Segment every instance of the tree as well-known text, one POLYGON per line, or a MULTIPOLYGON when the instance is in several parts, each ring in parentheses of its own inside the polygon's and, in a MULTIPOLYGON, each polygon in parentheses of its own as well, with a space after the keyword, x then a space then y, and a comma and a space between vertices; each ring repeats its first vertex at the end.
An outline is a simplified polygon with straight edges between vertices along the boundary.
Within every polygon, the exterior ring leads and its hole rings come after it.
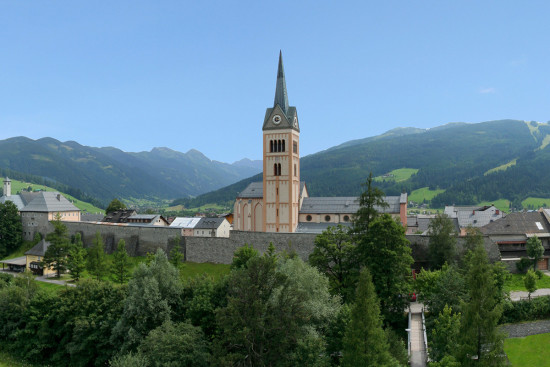
POLYGON ((444 308, 447 306, 454 312, 460 312, 462 303, 467 299, 467 286, 463 275, 456 267, 445 264, 440 270, 429 271, 423 270, 416 276, 416 283, 419 299, 429 308, 432 315, 438 315, 444 312, 444 308))
POLYGON ((434 321, 434 325, 431 331, 431 338, 429 346, 430 348, 430 359, 434 361, 441 361, 446 355, 453 355, 456 349, 456 346, 459 340, 460 326, 460 314, 453 314, 452 308, 447 305, 446 304, 443 310, 434 321))
POLYGON ((47 234, 46 239, 50 244, 45 253, 42 262, 42 266, 48 268, 55 270, 58 278, 60 277, 61 273, 66 270, 67 258, 70 247, 70 241, 67 234, 67 227, 61 222, 59 213, 53 222, 51 222, 54 228, 53 232, 47 234))
POLYGON ((435 218, 430 222, 428 230, 429 240, 429 254, 431 267, 436 269, 441 268, 445 262, 452 265, 455 261, 456 255, 456 232, 453 224, 446 214, 437 214, 435 218))
POLYGON ((150 361, 151 366, 159 366, 205 367, 209 366, 209 349, 201 329, 186 322, 178 323, 174 323, 171 321, 166 321, 160 326, 152 330, 141 343, 138 349, 139 353, 150 361))
POLYGON ((382 313, 386 321, 395 322, 402 319, 404 309, 408 302, 408 294, 410 290, 411 272, 411 267, 413 263, 409 242, 405 237, 404 227, 392 219, 390 215, 384 214, 373 222, 367 235, 362 238, 358 246, 359 255, 362 262, 372 273, 372 277, 376 292, 380 300, 382 313))
POLYGON ((292 365, 300 341, 304 340, 309 313, 304 304, 307 295, 302 291, 293 287, 287 276, 277 271, 277 262, 272 256, 251 257, 246 266, 232 271, 229 276, 228 287, 227 306, 218 310, 216 316, 220 330, 220 335, 215 344, 214 353, 218 364, 223 365, 260 366, 277 366, 292 365))
POLYGON ((359 197, 359 203, 360 207, 353 218, 353 232, 357 234, 364 234, 369 231, 371 223, 379 216, 378 210, 389 206, 384 200, 384 193, 379 189, 372 186, 372 171, 363 186, 365 188, 359 197))
POLYGON ((180 239, 176 237, 171 239, 171 241, 174 245, 171 251, 170 252, 170 261, 175 268, 179 270, 182 265, 182 263, 184 259, 184 257, 181 251, 180 240, 180 239))
POLYGON ((125 353, 136 350, 139 345, 149 332, 169 320, 174 320, 175 316, 182 313, 180 307, 182 288, 177 271, 170 262, 162 249, 158 249, 149 266, 141 262, 128 283, 128 291, 120 318, 113 330, 112 343, 120 346, 121 352, 125 353))
POLYGON ((125 241, 122 239, 120 239, 117 246, 117 250, 113 254, 113 261, 111 265, 111 276, 112 280, 120 284, 127 282, 130 277, 130 268, 131 264, 125 245, 125 241))
POLYGON ((459 360, 463 366, 476 365, 476 361, 481 365, 499 366, 503 365, 503 336, 497 326, 502 313, 502 309, 491 266, 489 265, 486 252, 482 246, 477 246, 472 253, 467 265, 466 281, 468 288, 468 301, 462 304, 461 334, 459 360))
POLYGON ((87 253, 83 246, 81 238, 81 234, 77 232, 75 235, 73 243, 70 245, 68 254, 67 259, 67 270, 69 271, 70 275, 73 280, 78 281, 80 278, 86 267, 86 263, 85 258, 87 253))
POLYGON ((524 285, 528 292, 528 297, 530 301, 531 295, 531 293, 535 292, 537 290, 536 279, 537 281, 537 276, 535 272, 531 269, 530 268, 524 277, 524 285))
POLYGON ((532 236, 534 237, 529 238, 526 243, 526 247, 527 255, 532 258, 533 258, 533 269, 535 269, 536 271, 537 266, 537 262, 541 259, 544 253, 544 248, 542 244, 540 239, 536 236, 532 236))
POLYGON ((13 202, 8 200, 4 203, 0 203, 0 257, 1 259, 20 247, 22 243, 22 223, 17 208, 13 202))
POLYGON ((356 252, 356 247, 352 241, 352 237, 349 231, 341 225, 335 227, 329 227, 315 238, 315 247, 309 257, 309 263, 328 276, 330 287, 332 293, 341 295, 345 303, 353 298, 353 294, 355 290, 355 284, 358 274, 358 269, 359 265, 356 252))
POLYGON ((98 230, 96 234, 92 247, 88 251, 87 260, 87 264, 86 266, 89 273, 99 280, 107 273, 108 266, 106 256, 104 249, 104 244, 101 235, 98 230))
POLYGON ((343 342, 343 353, 342 366, 346 367, 365 366, 388 366, 396 364, 389 353, 389 348, 384 331, 382 327, 382 320, 380 316, 380 305, 375 292, 374 287, 370 273, 365 267, 360 274, 354 303, 351 310, 351 320, 348 324, 343 342))
POLYGON ((243 246, 236 250, 234 254, 231 266, 231 269, 236 269, 245 268, 247 263, 251 258, 259 256, 258 251, 250 245, 246 244, 243 246))
POLYGON ((119 199, 115 198, 109 204, 105 211, 107 214, 118 210, 122 210, 127 209, 126 205, 122 202, 119 199))

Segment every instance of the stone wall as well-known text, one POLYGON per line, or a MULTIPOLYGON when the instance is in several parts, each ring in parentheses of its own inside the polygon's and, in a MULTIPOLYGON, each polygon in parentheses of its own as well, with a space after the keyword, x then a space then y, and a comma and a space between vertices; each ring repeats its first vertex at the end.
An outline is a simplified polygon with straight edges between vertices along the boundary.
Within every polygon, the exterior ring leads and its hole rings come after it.
POLYGON ((148 252, 152 253, 156 252, 157 248, 162 248, 165 252, 169 253, 175 243, 174 238, 181 242, 181 228, 176 228, 153 226, 135 226, 104 224, 100 224, 89 222, 64 222, 68 229, 69 235, 73 235, 78 232, 80 232, 85 247, 91 247, 97 231, 101 234, 105 245, 105 250, 108 254, 114 252, 120 239, 124 239, 126 243, 126 248, 130 256, 145 256, 148 252))
POLYGON ((251 245, 261 253, 266 251, 270 243, 274 245, 276 252, 289 251, 295 251, 303 260, 307 260, 314 247, 315 234, 287 233, 269 233, 259 232, 237 231, 230 231, 230 238, 215 238, 185 237, 185 253, 187 261, 200 263, 205 262, 231 264, 235 250, 247 244, 251 245))
MULTIPOLYGON (((85 247, 91 247, 97 231, 102 235, 106 252, 113 253, 119 240, 124 238, 128 253, 132 256, 143 256, 148 253, 154 253, 157 248, 162 248, 165 252, 169 253, 175 244, 174 239, 178 239, 182 246, 186 261, 201 263, 205 262, 230 264, 235 251, 246 244, 251 245, 261 253, 266 251, 270 243, 274 245, 276 252, 291 251, 296 252, 303 260, 307 260, 314 247, 315 234, 291 233, 272 233, 241 231, 232 230, 229 238, 195 237, 181 237, 181 229, 176 228, 149 226, 135 226, 104 224, 88 222, 65 222, 70 236, 80 231, 85 247)), ((411 242, 412 255, 415 260, 414 268, 428 267, 428 237, 420 235, 406 235, 407 239, 411 242)), ((486 236, 484 244, 491 262, 500 261, 500 253, 496 244, 486 236)), ((459 256, 464 253, 464 238, 459 238, 457 244, 459 256)))

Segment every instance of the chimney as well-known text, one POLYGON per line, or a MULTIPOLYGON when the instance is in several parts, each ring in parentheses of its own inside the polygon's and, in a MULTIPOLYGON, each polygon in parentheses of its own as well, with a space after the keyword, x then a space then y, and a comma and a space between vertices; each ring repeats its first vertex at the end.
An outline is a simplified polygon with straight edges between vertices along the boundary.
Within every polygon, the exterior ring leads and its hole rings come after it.
POLYGON ((495 212, 496 215, 499 215, 500 213, 501 212, 497 209, 495 212))
POLYGON ((57 200, 60 201, 60 199, 61 195, 59 194, 57 194, 57 200))

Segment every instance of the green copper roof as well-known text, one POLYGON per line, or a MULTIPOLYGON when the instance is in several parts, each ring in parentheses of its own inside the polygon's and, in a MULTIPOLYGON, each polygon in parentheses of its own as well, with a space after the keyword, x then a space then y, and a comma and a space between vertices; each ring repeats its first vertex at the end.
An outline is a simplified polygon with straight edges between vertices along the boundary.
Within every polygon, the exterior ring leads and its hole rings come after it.
POLYGON ((288 111, 289 106, 287 93, 286 86, 283 63, 282 58, 282 51, 280 51, 278 68, 277 77, 276 89, 274 101, 274 107, 278 104, 286 115, 288 111))

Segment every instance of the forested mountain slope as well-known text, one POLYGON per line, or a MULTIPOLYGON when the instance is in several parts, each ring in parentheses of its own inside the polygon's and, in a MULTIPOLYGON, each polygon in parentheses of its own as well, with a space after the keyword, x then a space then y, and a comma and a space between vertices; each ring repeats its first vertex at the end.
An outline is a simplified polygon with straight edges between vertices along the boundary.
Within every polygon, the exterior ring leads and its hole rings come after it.
POLYGON ((76 188, 86 195, 94 197, 104 202, 109 202, 113 197, 126 198, 169 198, 198 195, 235 182, 258 172, 257 168, 240 164, 233 165, 212 161, 199 152, 194 150, 187 153, 181 153, 165 148, 155 148, 151 152, 127 153, 115 148, 97 148, 84 146, 72 141, 62 142, 49 138, 34 140, 24 137, 18 137, 0 141, 0 168, 13 170, 25 174, 38 176, 47 181, 61 184, 76 188))
MULTIPOLYGON (((525 198, 531 196, 550 197, 550 149, 547 145, 550 141, 550 125, 514 120, 501 120, 474 124, 454 123, 427 130, 410 128, 393 130, 380 136, 357 140, 301 158, 301 179, 307 183, 310 196, 338 196, 357 195, 361 189, 361 185, 371 171, 374 176, 381 176, 399 168, 411 168, 419 170, 405 181, 397 182, 391 179, 383 179, 375 183, 389 195, 396 195, 403 191, 410 193, 414 190, 425 187, 447 190, 433 199, 432 206, 440 207, 446 204, 471 204, 503 198, 519 203, 525 198), (503 166, 499 171, 494 169, 503 166)), ((233 200, 236 192, 242 191, 251 180, 244 180, 235 185, 196 198, 200 201, 215 199, 219 202, 233 200)))

